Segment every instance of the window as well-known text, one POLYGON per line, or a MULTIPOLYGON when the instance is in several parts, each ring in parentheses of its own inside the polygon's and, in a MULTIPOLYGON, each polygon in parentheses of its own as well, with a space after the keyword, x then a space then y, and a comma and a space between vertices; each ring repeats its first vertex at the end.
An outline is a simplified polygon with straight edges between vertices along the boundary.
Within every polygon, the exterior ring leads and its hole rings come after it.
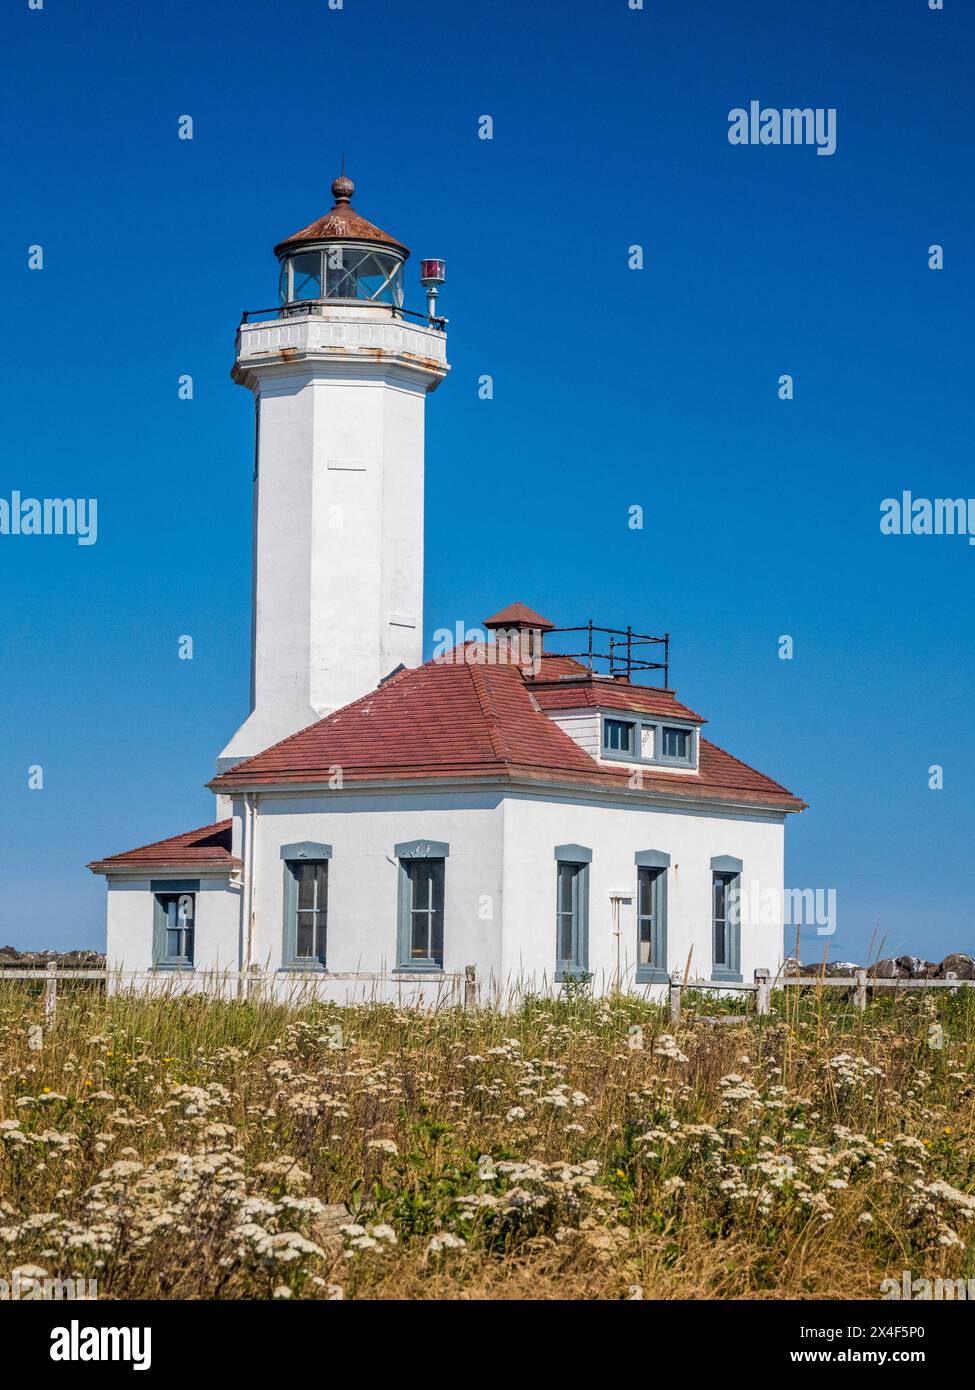
POLYGON ((305 860, 301 861, 286 861, 286 869, 292 880, 292 890, 289 896, 289 964, 308 964, 321 967, 326 965, 328 866, 328 860, 305 860))
POLYGON ((670 854, 661 851, 647 850, 636 853, 637 880, 636 914, 637 936, 636 983, 661 983, 667 981, 667 874, 670 864, 670 854))
POLYGON ((441 842, 422 840, 395 845, 399 871, 398 970, 442 970, 444 956, 445 878, 446 859, 449 855, 449 845, 441 842))
POLYGON ((665 870, 641 867, 638 871, 638 949, 637 966, 655 970, 666 970, 666 953, 662 948, 662 881, 665 870))
POLYGON ((565 845, 556 848, 557 869, 556 890, 556 980, 585 976, 588 972, 588 911, 590 850, 578 845, 565 845))
POLYGON ((685 729, 664 726, 662 730, 662 757, 681 759, 686 761, 690 754, 690 731, 685 729))
POLYGON ((697 765, 697 738, 694 728, 663 724, 650 717, 627 719, 607 713, 602 713, 602 755, 606 759, 676 766, 694 770, 697 765))
POLYGON ((634 724, 627 721, 606 717, 603 723, 603 746, 606 751, 629 753, 633 753, 633 742, 634 724))
POLYGON ((194 961, 194 944, 196 909, 196 898, 199 888, 199 880, 152 881, 150 886, 153 893, 153 963, 156 968, 192 969, 194 961))
POLYGON ((313 842, 299 842, 282 846, 280 851, 284 873, 284 930, 281 968, 306 971, 326 969, 329 862, 332 852, 330 845, 313 842))
POLYGON ((443 929, 445 882, 445 860, 432 858, 407 861, 404 865, 408 881, 408 935, 407 940, 408 958, 411 963, 427 963, 443 968, 443 929))
POLYGON ((195 908, 195 895, 190 892, 176 895, 166 894, 157 895, 157 901, 165 917, 164 933, 165 937, 164 959, 170 963, 191 965, 193 960, 193 943, 195 908))
POLYGON ((713 962, 716 967, 726 967, 728 963, 728 915, 730 890, 734 877, 728 874, 714 873, 713 878, 713 962))
POLYGON ((741 862, 726 856, 712 860, 712 903, 713 977, 740 980, 740 918, 739 895, 741 862))

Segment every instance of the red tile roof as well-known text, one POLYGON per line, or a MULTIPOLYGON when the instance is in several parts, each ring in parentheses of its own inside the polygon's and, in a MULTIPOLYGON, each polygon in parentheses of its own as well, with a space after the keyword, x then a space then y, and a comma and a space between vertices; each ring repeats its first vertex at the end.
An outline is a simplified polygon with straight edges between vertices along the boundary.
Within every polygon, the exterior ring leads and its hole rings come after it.
MULTIPOLYGON (((374 691, 211 780, 212 789, 327 782, 338 766, 345 784, 378 781, 488 778, 505 781, 527 780, 629 791, 630 767, 603 765, 591 757, 545 713, 541 696, 550 697, 515 664, 497 664, 497 649, 473 642, 417 668, 403 671, 374 691)), ((643 791, 667 795, 755 802, 786 810, 801 810, 804 803, 777 783, 701 739, 700 772, 683 774, 643 767, 643 791)), ((618 682, 590 682, 599 696, 585 704, 614 703, 610 706, 672 715, 700 722, 672 693, 618 682)), ((558 695, 551 708, 563 707, 568 692, 587 688, 581 683, 554 687, 558 695)))
POLYGON ((241 861, 231 853, 232 820, 225 820, 90 863, 88 867, 95 873, 103 873, 111 870, 167 867, 204 868, 225 867, 229 870, 240 867, 241 861))
MULTIPOLYGON (((541 682, 558 679, 564 676, 589 678, 590 674, 588 667, 575 658, 567 655, 551 653, 541 655, 538 676, 531 678, 541 682)), ((526 678, 530 673, 526 672, 526 678)))
POLYGON ((706 722, 704 718, 676 699, 674 692, 658 687, 642 686, 610 678, 592 678, 583 666, 576 671, 567 670, 556 677, 551 662, 572 662, 572 658, 549 658, 542 659, 540 675, 527 681, 540 707, 547 711, 571 710, 587 707, 595 708, 602 707, 677 719, 702 724, 706 722), (585 679, 578 678, 581 671, 585 679))

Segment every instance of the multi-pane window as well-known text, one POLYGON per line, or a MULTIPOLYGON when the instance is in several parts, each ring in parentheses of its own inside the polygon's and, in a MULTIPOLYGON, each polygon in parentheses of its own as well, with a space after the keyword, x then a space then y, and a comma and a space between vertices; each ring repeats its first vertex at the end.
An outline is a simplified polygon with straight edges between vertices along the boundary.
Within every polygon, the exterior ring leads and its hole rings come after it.
POLYGON ((602 724, 602 753, 605 758, 683 767, 693 771, 697 765, 697 739, 693 728, 665 724, 646 717, 627 719, 605 713, 601 716, 602 724))
POLYGON ((713 964, 716 971, 733 972, 738 970, 737 951, 737 938, 738 922, 736 897, 739 874, 728 872, 713 872, 713 964))
POLYGON ((684 760, 688 759, 690 752, 690 731, 681 728, 664 726, 662 730, 662 756, 684 760))
POLYGON ((301 860, 286 862, 286 871, 290 877, 288 900, 286 907, 286 951, 291 965, 306 964, 324 967, 326 963, 328 880, 328 860, 301 860))
POLYGON ((160 892, 155 895, 157 919, 157 964, 188 966, 193 964, 195 904, 195 892, 160 892))
POLYGON ((664 887, 664 869, 641 866, 638 870, 638 947, 637 966, 666 970, 664 887))
POLYGON ((442 968, 445 884, 445 860, 441 858, 418 858, 401 861, 406 877, 406 949, 409 963, 429 963, 442 968))
POLYGON ((557 930, 556 965, 556 978, 584 974, 588 967, 588 863, 559 860, 557 867, 556 926, 557 930))
POLYGON ((633 747, 634 724, 633 722, 606 717, 603 722, 603 746, 606 751, 632 753, 633 747))

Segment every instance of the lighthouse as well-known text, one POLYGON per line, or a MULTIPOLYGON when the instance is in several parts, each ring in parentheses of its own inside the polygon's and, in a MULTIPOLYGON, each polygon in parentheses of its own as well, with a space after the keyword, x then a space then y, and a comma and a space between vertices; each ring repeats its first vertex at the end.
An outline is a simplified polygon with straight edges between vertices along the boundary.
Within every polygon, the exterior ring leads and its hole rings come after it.
POLYGON ((425 312, 404 305, 404 278, 409 249, 352 208, 353 182, 344 173, 331 184, 334 205, 327 214, 277 244, 279 301, 275 309, 245 314, 238 331, 232 379, 252 392, 255 406, 255 458, 253 482, 253 570, 250 713, 217 760, 221 772, 379 687, 393 672, 422 662, 424 428, 425 398, 447 375, 445 319, 436 316, 436 288, 443 279, 443 261, 423 260, 421 280, 426 292, 425 312))

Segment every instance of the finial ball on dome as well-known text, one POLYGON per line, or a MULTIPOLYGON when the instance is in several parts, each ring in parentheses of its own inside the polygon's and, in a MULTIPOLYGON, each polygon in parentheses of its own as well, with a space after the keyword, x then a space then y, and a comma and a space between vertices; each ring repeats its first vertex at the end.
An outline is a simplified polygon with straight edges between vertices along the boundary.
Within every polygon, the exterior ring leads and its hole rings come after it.
POLYGON ((334 180, 331 186, 331 190, 336 203, 349 202, 354 191, 355 187, 354 182, 343 173, 334 180))

